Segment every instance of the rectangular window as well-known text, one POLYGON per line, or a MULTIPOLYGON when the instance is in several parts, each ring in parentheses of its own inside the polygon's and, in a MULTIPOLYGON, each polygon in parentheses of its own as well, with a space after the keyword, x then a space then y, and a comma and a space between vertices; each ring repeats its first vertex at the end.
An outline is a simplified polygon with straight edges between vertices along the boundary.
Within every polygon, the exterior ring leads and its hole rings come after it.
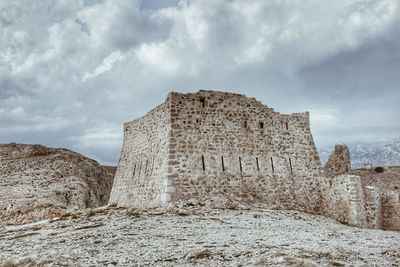
POLYGON ((264 123, 263 122, 259 122, 259 128, 262 129, 264 128, 264 123))
POLYGON ((200 98, 200 103, 202 108, 206 107, 205 106, 205 99, 204 98, 200 98))
POLYGON ((146 160, 144 173, 147 174, 148 160, 147 158, 146 160))
POLYGON ((224 159, 222 155, 221 157, 222 171, 225 172, 224 159))
POLYGON ((289 125, 287 121, 286 124, 286 130, 289 130, 289 125))
POLYGON ((273 158, 272 157, 270 158, 272 170, 273 174, 274 172, 274 167, 273 158))
POLYGON ((244 124, 244 128, 247 128, 247 121, 245 119, 244 124))
POLYGON ((239 157, 239 162, 240 172, 242 172, 242 164, 241 157, 239 157))
POLYGON ((260 171, 259 164, 258 157, 256 157, 256 161, 257 171, 260 171))
POLYGON ((202 163, 202 168, 204 172, 205 170, 205 162, 203 154, 201 157, 202 163))
POLYGON ((152 174, 154 169, 155 155, 153 158, 151 170, 151 174, 152 174))
POLYGON ((289 157, 289 161, 290 171, 293 172, 292 166, 292 162, 290 158, 289 157))
POLYGON ((142 164, 141 161, 139 165, 138 175, 140 176, 141 172, 141 168, 142 164))

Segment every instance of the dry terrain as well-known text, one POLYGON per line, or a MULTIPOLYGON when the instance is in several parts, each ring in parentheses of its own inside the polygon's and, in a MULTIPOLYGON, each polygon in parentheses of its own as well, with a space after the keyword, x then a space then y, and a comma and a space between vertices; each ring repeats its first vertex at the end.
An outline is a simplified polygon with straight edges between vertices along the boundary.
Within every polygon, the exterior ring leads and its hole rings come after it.
POLYGON ((95 161, 70 150, 64 149, 49 148, 39 145, 13 144, 0 144, 0 225, 11 224, 18 224, 36 221, 55 216, 64 213, 66 209, 82 209, 102 206, 107 204, 115 172, 115 167, 108 167, 102 166, 95 161))
POLYGON ((6 264, 14 263, 20 266, 350 266, 400 266, 400 232, 361 229, 343 225, 324 217, 293 211, 277 211, 265 209, 237 210, 212 210, 197 206, 187 207, 173 207, 169 211, 153 210, 141 213, 135 210, 127 210, 108 207, 85 211, 79 211, 65 214, 61 217, 26 225, 0 227, 0 259, 6 264))

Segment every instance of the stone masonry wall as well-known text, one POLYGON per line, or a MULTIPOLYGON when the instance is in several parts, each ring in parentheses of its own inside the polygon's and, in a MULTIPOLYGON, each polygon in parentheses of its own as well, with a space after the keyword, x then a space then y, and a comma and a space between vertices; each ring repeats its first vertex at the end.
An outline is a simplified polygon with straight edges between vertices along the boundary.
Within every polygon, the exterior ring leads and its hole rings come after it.
POLYGON ((342 175, 331 178, 328 178, 321 181, 322 197, 323 208, 321 214, 331 218, 337 221, 345 224, 364 228, 368 226, 367 219, 367 215, 365 207, 365 199, 362 188, 360 176, 350 175, 342 175))
POLYGON ((168 201, 166 191, 167 187, 165 175, 167 166, 167 155, 169 146, 170 132, 170 116, 169 97, 165 102, 149 112, 146 116, 140 118, 124 124, 124 140, 119 163, 110 198, 109 204, 120 206, 131 206, 144 208, 148 208, 163 205, 168 201))
POLYGON ((310 130, 308 113, 297 113, 290 115, 282 115, 252 98, 242 95, 211 91, 201 91, 193 94, 171 93, 171 119, 172 127, 170 148, 168 152, 168 193, 172 201, 195 198, 200 201, 212 201, 216 203, 233 202, 251 203, 256 202, 267 203, 272 207, 316 211, 320 209, 319 178, 323 172, 310 130))
POLYGON ((387 230, 391 230, 400 231, 400 193, 395 191, 384 192, 382 199, 383 218, 382 219, 383 229, 387 230))

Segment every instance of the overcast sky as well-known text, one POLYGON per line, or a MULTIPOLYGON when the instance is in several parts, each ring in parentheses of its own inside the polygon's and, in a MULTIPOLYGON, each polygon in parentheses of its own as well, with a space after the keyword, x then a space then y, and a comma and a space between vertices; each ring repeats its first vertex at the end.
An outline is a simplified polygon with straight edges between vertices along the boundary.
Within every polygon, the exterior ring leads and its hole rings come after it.
POLYGON ((311 111, 312 129, 317 146, 321 147, 341 142, 349 143, 360 142, 371 143, 388 141, 400 138, 400 0, 309 0, 305 1, 275 0, 200 0, 196 1, 160 0, 0 0, 0 142, 38 143, 55 147, 67 147, 106 164, 117 164, 122 143, 122 124, 143 115, 152 108, 163 102, 169 91, 192 92, 202 89, 226 91, 246 94, 283 113, 311 111))

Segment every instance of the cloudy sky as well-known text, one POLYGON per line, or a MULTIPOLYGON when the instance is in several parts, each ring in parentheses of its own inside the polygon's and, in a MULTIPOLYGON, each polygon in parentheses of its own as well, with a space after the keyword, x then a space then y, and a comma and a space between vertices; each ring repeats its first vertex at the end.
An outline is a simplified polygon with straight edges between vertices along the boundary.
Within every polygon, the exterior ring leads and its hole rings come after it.
POLYGON ((313 134, 318 147, 324 147, 340 142, 350 143, 359 142, 369 143, 384 142, 400 138, 400 0, 307 0, 303 1, 277 0, 97 0, 0 0, 0 142, 39 143, 49 146, 69 148, 107 164, 116 164, 122 144, 122 123, 141 116, 164 100, 169 91, 190 92, 207 89, 242 93, 258 99, 281 113, 310 111, 313 134))

